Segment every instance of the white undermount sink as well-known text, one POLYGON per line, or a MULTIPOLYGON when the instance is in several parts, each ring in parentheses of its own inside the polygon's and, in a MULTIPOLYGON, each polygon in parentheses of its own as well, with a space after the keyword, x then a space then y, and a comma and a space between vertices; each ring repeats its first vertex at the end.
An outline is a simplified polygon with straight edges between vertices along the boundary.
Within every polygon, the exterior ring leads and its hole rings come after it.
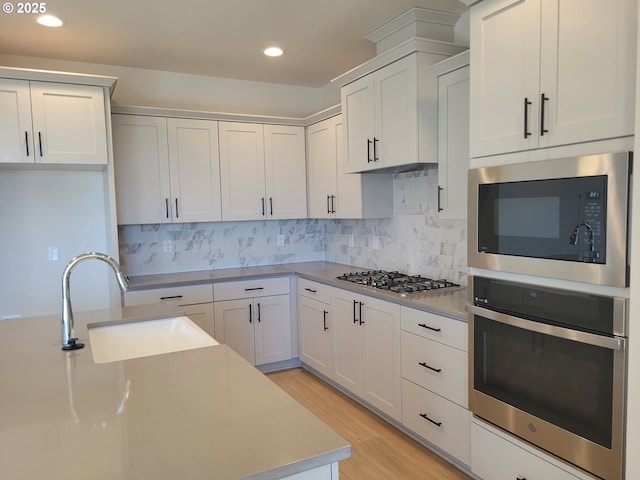
POLYGON ((89 338, 95 363, 104 363, 143 357, 204 347, 220 344, 186 316, 179 316, 165 318, 134 321, 127 321, 120 323, 96 324, 88 325, 89 338))

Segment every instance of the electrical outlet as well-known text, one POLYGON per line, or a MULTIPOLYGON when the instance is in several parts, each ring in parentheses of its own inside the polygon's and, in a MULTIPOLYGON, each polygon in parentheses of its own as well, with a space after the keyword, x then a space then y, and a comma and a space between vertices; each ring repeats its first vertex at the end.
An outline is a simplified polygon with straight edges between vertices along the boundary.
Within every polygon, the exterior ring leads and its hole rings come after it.
POLYGON ((48 255, 49 261, 58 261, 59 259, 58 247, 54 247, 56 246, 52 247, 49 247, 48 250, 48 255))
POLYGON ((354 247, 355 245, 355 239, 353 234, 352 233, 349 237, 348 244, 349 242, 349 247, 354 247))
POLYGON ((165 240, 164 243, 164 253, 173 253, 174 248, 173 247, 173 242, 170 240, 165 240))
POLYGON ((277 246, 284 246, 284 235, 277 235, 277 246))
POLYGON ((373 238, 373 242, 372 246, 374 250, 376 250, 380 248, 379 242, 379 238, 378 236, 374 236, 373 238))

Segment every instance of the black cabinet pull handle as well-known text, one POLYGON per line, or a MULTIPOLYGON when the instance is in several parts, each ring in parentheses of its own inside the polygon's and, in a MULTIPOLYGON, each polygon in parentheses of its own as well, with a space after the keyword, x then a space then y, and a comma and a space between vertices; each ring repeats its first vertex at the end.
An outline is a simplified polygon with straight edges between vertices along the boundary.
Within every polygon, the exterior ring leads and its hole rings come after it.
POLYGON ((380 140, 374 137, 373 144, 374 159, 373 160, 374 162, 379 160, 378 156, 377 155, 377 143, 380 140))
POLYGON ((249 304, 249 322, 251 325, 252 321, 252 304, 249 304))
POLYGON ((39 147, 40 153, 40 157, 43 157, 42 138, 41 132, 38 132, 39 147))
POLYGON ((269 198, 270 210, 270 215, 273 216, 273 202, 272 197, 269 198))
POLYGON ((529 136, 533 135, 528 130, 528 107, 533 104, 531 103, 533 102, 528 101, 528 97, 524 97, 524 137, 526 140, 529 136))
POLYGON ((261 310, 260 303, 257 303, 257 320, 260 324, 261 320, 261 310))
POLYGON ((310 292, 313 293, 317 293, 317 290, 306 287, 305 286, 305 290, 310 292))
POLYGON ((25 131, 25 140, 26 152, 26 156, 28 157, 30 156, 29 147, 28 137, 28 133, 29 132, 25 131))
POLYGON ((165 198, 165 202, 166 216, 167 220, 169 217, 169 202, 168 198, 165 198))
POLYGON ((425 324, 418 324, 418 326, 423 328, 431 330, 436 332, 440 332, 441 330, 441 328, 437 328, 429 326, 425 324))
POLYGON ((353 300, 353 322, 354 324, 358 322, 358 320, 356 317, 356 311, 358 302, 357 300, 353 300))
POLYGON ((178 199, 176 196, 175 200, 176 214, 176 218, 179 218, 178 201, 178 199))
POLYGON ((329 214, 331 213, 330 202, 330 198, 331 198, 328 194, 327 196, 327 213, 329 214))
MULTIPOLYGON (((430 422, 435 425, 439 427, 442 425, 442 422, 437 422, 433 420, 426 415, 421 413, 419 416, 430 422)), ((524 480, 526 480, 525 478, 524 480)))
POLYGON ((527 480, 526 477, 522 476, 518 476, 517 475, 516 480, 527 480))
POLYGON ((544 136, 545 133, 548 133, 548 129, 545 129, 545 104, 549 101, 549 97, 547 97, 543 92, 541 95, 541 111, 540 132, 540 136, 544 136))
POLYGON ((423 367, 433 371, 437 373, 439 373, 443 370, 441 369, 432 367, 423 362, 419 362, 419 365, 423 367))
POLYGON ((373 142, 369 139, 367 139, 367 162, 370 163, 373 161, 371 157, 371 148, 370 148, 373 142))
POLYGON ((183 296, 181 295, 175 295, 173 296, 168 296, 160 297, 160 300, 164 300, 177 299, 183 298, 183 296))
POLYGON ((335 195, 331 195, 331 212, 329 213, 336 213, 335 206, 335 200, 336 196, 335 195))
POLYGON ((327 320, 328 311, 324 310, 323 313, 323 325, 324 331, 328 331, 327 320))
POLYGON ((359 324, 361 325, 365 323, 362 319, 362 312, 363 302, 359 302, 359 324))
POLYGON ((265 198, 263 197, 261 198, 262 208, 262 214, 264 217, 265 213, 265 198))
POLYGON ((443 211, 443 208, 441 206, 441 193, 443 190, 443 188, 442 187, 438 185, 437 190, 437 211, 439 212, 443 211))
POLYGON ((265 288, 263 287, 254 287, 252 288, 245 288, 244 291, 253 291, 262 290, 265 288))

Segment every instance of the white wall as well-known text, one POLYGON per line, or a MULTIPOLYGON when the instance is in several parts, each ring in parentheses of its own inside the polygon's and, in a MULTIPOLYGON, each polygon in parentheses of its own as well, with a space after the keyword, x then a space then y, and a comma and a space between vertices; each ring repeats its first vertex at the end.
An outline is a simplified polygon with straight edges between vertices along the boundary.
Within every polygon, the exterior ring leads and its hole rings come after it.
MULTIPOLYGON (((16 315, 31 316, 61 312, 62 274, 66 265, 72 257, 87 251, 108 251, 105 215, 105 197, 103 171, 34 170, 9 170, 4 168, 0 170, 0 216, 2 220, 0 258, 0 319, 16 315), (48 247, 58 247, 59 261, 50 261, 48 255, 48 247)), ((109 270, 107 265, 101 262, 89 262, 76 267, 71 278, 72 302, 75 310, 109 308, 109 270)))
POLYGON ((322 88, 315 88, 236 80, 231 79, 115 66, 0 54, 0 66, 27 68, 113 76, 119 79, 112 98, 112 104, 169 108, 213 112, 304 118, 340 102, 340 92, 336 86, 328 85, 322 88))

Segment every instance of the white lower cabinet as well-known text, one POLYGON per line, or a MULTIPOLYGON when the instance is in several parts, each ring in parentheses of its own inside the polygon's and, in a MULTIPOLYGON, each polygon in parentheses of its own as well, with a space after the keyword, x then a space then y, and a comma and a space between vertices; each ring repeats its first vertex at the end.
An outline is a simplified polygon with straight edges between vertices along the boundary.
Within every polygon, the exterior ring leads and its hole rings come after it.
POLYGON ((298 279, 298 315, 299 355, 301 361, 327 377, 331 377, 331 335, 333 327, 333 316, 331 302, 332 287, 302 279, 298 279))
POLYGON ((485 480, 574 480, 579 479, 584 480, 594 478, 577 471, 541 453, 511 437, 475 419, 471 422, 471 469, 474 474, 485 480))
POLYGON ((399 421, 401 416, 400 335, 400 305, 339 289, 335 289, 333 300, 333 324, 332 379, 339 384, 382 412, 399 421))
POLYGON ((151 304, 160 302, 165 303, 171 303, 178 307, 193 321, 212 337, 216 338, 214 328, 213 303, 213 290, 210 284, 200 285, 174 287, 170 287, 154 289, 131 291, 125 292, 123 305, 127 307, 141 305, 151 304))
POLYGON ((470 427, 471 415, 467 408, 468 357, 466 334, 468 325, 464 322, 403 306, 401 310, 402 388, 402 421, 403 425, 464 465, 470 465, 470 427))
MULTIPOLYGON (((442 397, 403 378, 402 383, 402 423, 406 427, 464 464, 469 464, 470 458, 470 441, 469 443, 471 414, 468 410, 442 397)), ((494 477, 487 477, 487 480, 493 480, 494 477)))
POLYGON ((229 346, 253 365, 260 365, 292 359, 290 298, 289 278, 279 278, 218 283, 214 284, 214 311, 216 340, 229 346))

